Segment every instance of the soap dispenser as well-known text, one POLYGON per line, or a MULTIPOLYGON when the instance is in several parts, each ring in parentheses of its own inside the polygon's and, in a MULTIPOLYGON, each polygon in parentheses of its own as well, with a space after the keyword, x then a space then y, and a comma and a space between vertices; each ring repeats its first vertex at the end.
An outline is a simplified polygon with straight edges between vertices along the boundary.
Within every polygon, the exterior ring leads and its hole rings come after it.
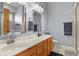
POLYGON ((37 35, 38 37, 42 35, 41 34, 39 31, 37 35))

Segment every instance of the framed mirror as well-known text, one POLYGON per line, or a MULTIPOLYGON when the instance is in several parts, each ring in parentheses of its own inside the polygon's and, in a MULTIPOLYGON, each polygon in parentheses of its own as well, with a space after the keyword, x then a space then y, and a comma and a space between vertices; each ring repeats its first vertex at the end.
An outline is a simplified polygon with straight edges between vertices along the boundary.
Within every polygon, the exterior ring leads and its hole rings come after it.
POLYGON ((26 15, 24 5, 19 4, 21 3, 16 2, 13 2, 9 3, 4 3, 4 18, 3 25, 4 29, 3 27, 4 32, 3 30, 4 34, 6 33, 9 33, 14 32, 15 34, 18 33, 20 34, 26 32, 26 15))
POLYGON ((38 12, 34 10, 33 11, 33 19, 34 27, 33 28, 34 32, 41 32, 41 14, 38 12))

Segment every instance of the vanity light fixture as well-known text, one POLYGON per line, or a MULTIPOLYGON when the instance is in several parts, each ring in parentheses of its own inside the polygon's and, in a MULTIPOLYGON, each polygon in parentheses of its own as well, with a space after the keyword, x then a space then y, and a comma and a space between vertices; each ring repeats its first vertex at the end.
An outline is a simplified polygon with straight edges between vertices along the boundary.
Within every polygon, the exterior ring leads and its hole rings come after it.
POLYGON ((19 4, 24 5, 27 3, 25 2, 18 2, 19 4))
POLYGON ((7 1, 6 3, 10 4, 12 2, 7 1))
POLYGON ((33 9, 41 13, 44 11, 44 7, 43 9, 39 4, 34 4, 32 5, 32 9, 33 9))

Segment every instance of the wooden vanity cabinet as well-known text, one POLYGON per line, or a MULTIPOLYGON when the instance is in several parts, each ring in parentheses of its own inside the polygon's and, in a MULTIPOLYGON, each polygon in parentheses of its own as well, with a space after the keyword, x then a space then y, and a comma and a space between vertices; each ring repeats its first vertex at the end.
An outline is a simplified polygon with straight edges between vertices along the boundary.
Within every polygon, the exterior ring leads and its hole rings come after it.
POLYGON ((43 41, 32 47, 23 51, 23 52, 17 54, 16 56, 48 56, 52 50, 53 45, 52 38, 52 37, 49 38, 43 41))

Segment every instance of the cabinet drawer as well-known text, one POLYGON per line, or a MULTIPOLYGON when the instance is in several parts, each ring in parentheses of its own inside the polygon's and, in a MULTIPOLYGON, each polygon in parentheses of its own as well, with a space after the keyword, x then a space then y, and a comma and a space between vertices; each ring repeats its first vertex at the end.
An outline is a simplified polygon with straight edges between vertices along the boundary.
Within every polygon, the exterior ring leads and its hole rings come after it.
POLYGON ((36 56, 36 47, 31 47, 33 48, 30 48, 16 55, 19 56, 36 56))
POLYGON ((37 47, 37 56, 43 56, 43 42, 42 42, 38 44, 37 47))

